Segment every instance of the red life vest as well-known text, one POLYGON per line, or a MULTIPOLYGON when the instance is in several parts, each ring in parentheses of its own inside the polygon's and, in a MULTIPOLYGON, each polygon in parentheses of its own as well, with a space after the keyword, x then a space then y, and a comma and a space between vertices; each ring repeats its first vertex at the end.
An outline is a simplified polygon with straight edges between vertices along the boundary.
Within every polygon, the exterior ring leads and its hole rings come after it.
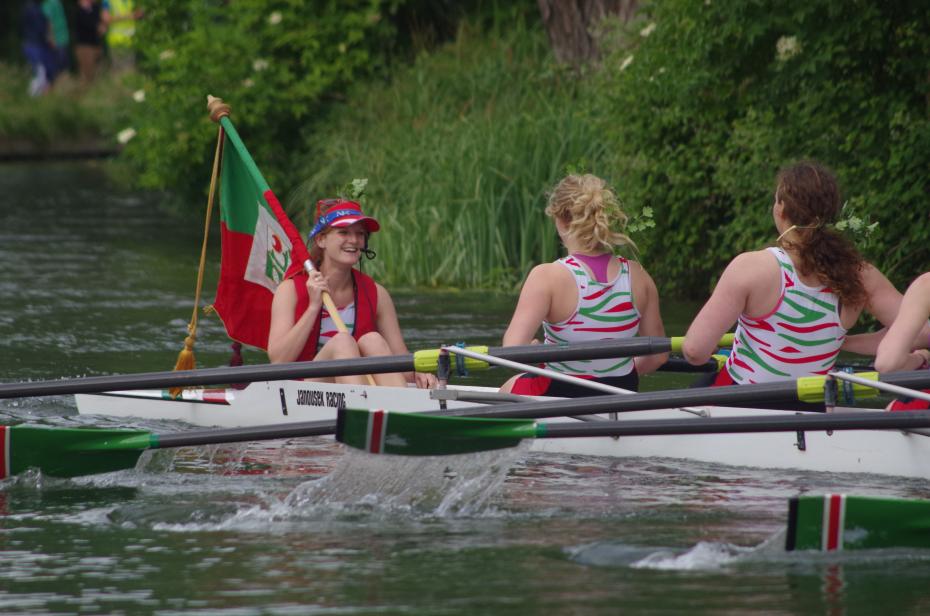
MULTIPOLYGON (((372 278, 356 269, 352 269, 354 293, 354 302, 356 314, 352 335, 357 341, 366 334, 377 330, 377 286, 372 278)), ((297 299, 294 319, 298 320, 309 307, 309 295, 306 285, 308 276, 304 270, 291 275, 294 283, 297 299)), ((313 327, 303 348, 296 361, 310 361, 315 357, 320 335, 322 316, 322 309, 317 317, 313 327)))

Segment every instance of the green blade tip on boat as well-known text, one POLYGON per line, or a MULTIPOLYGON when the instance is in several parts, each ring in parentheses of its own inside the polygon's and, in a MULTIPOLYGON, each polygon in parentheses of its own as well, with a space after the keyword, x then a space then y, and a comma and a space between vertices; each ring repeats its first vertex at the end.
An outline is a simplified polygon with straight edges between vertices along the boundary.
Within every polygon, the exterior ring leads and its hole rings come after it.
POLYGON ((540 435, 541 428, 532 420, 429 416, 420 414, 360 409, 340 409, 337 416, 336 439, 350 447, 371 453, 419 456, 453 455, 517 446, 524 438, 533 438, 540 435))
POLYGON ((29 469, 38 469, 45 475, 65 478, 134 468, 141 453, 147 449, 157 446, 157 436, 145 431, 117 429, 65 428, 48 426, 17 425, 13 426, 0 426, 0 480, 23 472, 29 469))
POLYGON ((787 551, 802 550, 832 551, 890 548, 930 548, 930 500, 857 496, 841 494, 827 494, 822 496, 806 495, 793 498, 789 501, 789 512, 785 546, 787 551))

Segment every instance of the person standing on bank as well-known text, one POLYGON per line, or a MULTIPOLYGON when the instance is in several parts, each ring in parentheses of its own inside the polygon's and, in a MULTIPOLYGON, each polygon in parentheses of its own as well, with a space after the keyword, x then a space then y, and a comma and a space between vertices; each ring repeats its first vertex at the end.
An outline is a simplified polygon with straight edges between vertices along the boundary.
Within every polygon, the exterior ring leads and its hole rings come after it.
POLYGON ((103 36, 106 31, 106 25, 102 18, 102 10, 100 4, 95 0, 78 0, 75 18, 75 52, 81 84, 86 87, 94 81, 99 63, 102 57, 103 50, 102 46, 103 36))
MULTIPOLYGON (((737 255, 723 272, 711 296, 687 330, 682 353, 691 364, 701 365, 711 357, 721 336, 737 323, 734 344, 724 366, 711 384, 715 386, 781 381, 830 372, 851 328, 865 309, 884 324, 890 324, 897 314, 902 296, 879 270, 865 261, 851 241, 831 227, 843 209, 836 177, 817 162, 803 161, 782 169, 777 176, 772 214, 778 235, 776 246, 737 255)), ((851 344, 846 344, 847 351, 864 352, 851 344)))
MULTIPOLYGON (((407 354, 408 350, 404 342, 393 302, 387 290, 356 268, 363 254, 374 255, 368 249, 369 235, 381 229, 378 220, 365 215, 357 202, 341 199, 318 201, 314 226, 308 238, 310 256, 316 269, 307 275, 300 264, 294 264, 274 293, 267 354, 272 363, 336 359, 407 354), (324 292, 330 295, 350 333, 339 333, 333 320, 323 305, 322 296, 324 292)), ((436 377, 430 374, 412 373, 373 374, 377 385, 404 387, 409 382, 423 388, 436 386, 436 377)), ((352 375, 317 380, 355 384, 367 384, 365 375, 352 375)))
MULTIPOLYGON (((566 176, 552 191, 545 212, 551 218, 568 255, 552 263, 538 265, 531 270, 524 284, 513 317, 503 337, 503 346, 530 344, 541 325, 546 344, 560 344, 645 336, 665 336, 656 285, 648 273, 638 262, 613 255, 616 247, 636 245, 621 230, 628 221, 614 193, 602 178, 586 174, 566 176)), ((548 369, 634 391, 638 390, 639 376, 653 372, 667 360, 667 353, 641 357, 548 363, 548 369)), ((520 394, 571 397, 598 395, 599 391, 542 376, 521 373, 501 386, 502 391, 520 394)))

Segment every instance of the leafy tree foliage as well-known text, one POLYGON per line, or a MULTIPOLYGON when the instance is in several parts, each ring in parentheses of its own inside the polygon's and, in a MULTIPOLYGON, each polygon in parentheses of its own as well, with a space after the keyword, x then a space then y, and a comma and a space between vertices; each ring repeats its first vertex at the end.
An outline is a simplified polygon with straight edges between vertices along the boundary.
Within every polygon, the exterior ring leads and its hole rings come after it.
POLYGON ((614 148, 620 191, 632 204, 654 207, 656 224, 645 244, 650 269, 663 290, 681 295, 703 295, 727 261, 738 252, 761 247, 774 239, 771 215, 775 174, 780 166, 802 158, 815 158, 837 171, 851 209, 881 224, 864 247, 878 266, 900 284, 927 268, 930 257, 930 138, 928 58, 930 54, 930 3, 915 1, 813 0, 785 3, 774 0, 721 1, 665 0, 643 7, 640 19, 601 67, 592 117, 600 118, 614 148))
POLYGON ((146 5, 146 17, 138 22, 137 42, 144 95, 139 95, 134 129, 137 135, 126 149, 129 159, 140 172, 142 185, 169 189, 186 198, 204 193, 216 135, 206 114, 206 94, 214 94, 232 104, 234 121, 242 133, 249 136, 248 144, 272 185, 292 172, 292 154, 311 138, 309 129, 325 103, 340 96, 346 84, 359 77, 378 73, 384 67, 394 38, 395 27, 391 18, 403 0, 356 0, 348 3, 323 0, 251 0, 247 2, 163 0, 146 5))

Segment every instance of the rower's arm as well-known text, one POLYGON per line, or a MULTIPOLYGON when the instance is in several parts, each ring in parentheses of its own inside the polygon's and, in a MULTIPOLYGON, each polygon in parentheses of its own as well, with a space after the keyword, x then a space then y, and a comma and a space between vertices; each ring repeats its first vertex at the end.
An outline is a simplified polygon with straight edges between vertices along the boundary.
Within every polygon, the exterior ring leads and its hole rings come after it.
POLYGON ((289 279, 282 282, 275 291, 271 309, 271 319, 267 349, 268 358, 271 363, 291 362, 297 359, 306 343, 320 310, 320 305, 311 301, 307 309, 295 323, 294 316, 297 303, 297 297, 294 279, 289 279))
MULTIPOLYGON (((637 336, 665 337, 665 331, 660 310, 658 292, 654 281, 648 273, 638 262, 629 261, 634 292, 634 303, 640 314, 640 322, 637 336)), ((636 357, 634 361, 638 375, 643 375, 652 373, 668 360, 668 352, 660 354, 636 357)))
POLYGON ((538 329, 549 313, 551 305, 551 294, 549 280, 546 269, 555 264, 543 264, 533 268, 525 281, 515 310, 510 323, 503 337, 503 346, 524 345, 531 343, 538 329))
POLYGON ((875 366, 878 371, 883 373, 898 370, 915 369, 921 366, 926 358, 922 353, 912 353, 912 348, 926 348, 930 342, 927 337, 928 324, 927 320, 930 315, 930 273, 925 273, 912 283, 905 294, 897 317, 880 344, 876 355, 875 366))
POLYGON ((758 253, 742 253, 734 258, 724 271, 710 297, 687 330, 682 350, 685 359, 694 366, 706 363, 717 349, 719 340, 736 322, 740 315, 745 311, 749 297, 754 285, 759 279, 760 266, 766 263, 758 253))

